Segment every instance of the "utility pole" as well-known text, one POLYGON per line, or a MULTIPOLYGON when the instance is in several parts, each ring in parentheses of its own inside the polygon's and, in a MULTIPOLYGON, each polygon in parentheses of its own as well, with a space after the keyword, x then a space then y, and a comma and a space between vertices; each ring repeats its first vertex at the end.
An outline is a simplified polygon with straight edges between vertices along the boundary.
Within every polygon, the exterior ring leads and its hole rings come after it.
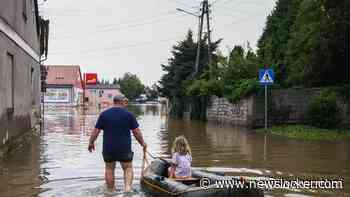
POLYGON ((203 24, 205 9, 205 5, 204 1, 200 4, 202 4, 201 11, 201 13, 199 17, 199 26, 198 30, 197 47, 197 51, 195 65, 194 75, 198 72, 200 56, 201 45, 202 37, 203 28, 203 24))
POLYGON ((207 32, 208 36, 207 34, 208 44, 208 60, 209 68, 210 70, 210 65, 212 60, 211 45, 211 38, 210 21, 210 12, 208 0, 204 1, 206 2, 206 10, 207 26, 207 32))
POLYGON ((193 15, 199 18, 198 34, 197 43, 197 51, 196 55, 195 66, 193 76, 197 74, 199 69, 200 56, 201 52, 201 46, 203 30, 204 17, 206 17, 207 34, 208 48, 208 61, 209 69, 210 71, 210 66, 212 62, 211 40, 210 20, 210 6, 208 0, 203 0, 201 3, 200 15, 194 14, 185 10, 178 8, 177 9, 177 10, 188 14, 193 15))
POLYGON ((199 26, 197 44, 197 53, 195 65, 195 70, 194 74, 196 74, 198 71, 199 67, 200 55, 202 38, 203 28, 204 17, 206 17, 207 27, 207 32, 208 50, 208 61, 209 69, 212 60, 211 43, 211 39, 210 20, 210 12, 208 0, 203 0, 201 3, 201 13, 199 17, 199 26))

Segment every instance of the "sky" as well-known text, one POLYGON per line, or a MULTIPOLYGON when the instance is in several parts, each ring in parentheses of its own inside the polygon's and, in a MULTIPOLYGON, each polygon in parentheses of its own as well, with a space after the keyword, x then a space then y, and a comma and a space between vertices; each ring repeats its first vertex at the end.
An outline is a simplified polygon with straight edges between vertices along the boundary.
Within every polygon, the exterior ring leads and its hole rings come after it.
MULTIPOLYGON (((161 68, 161 64, 166 64, 171 55, 172 46, 184 38, 189 29, 193 30, 195 36, 198 29, 198 19, 194 16, 177 11, 176 7, 192 12, 199 12, 200 0, 86 0, 43 0, 38 4, 41 15, 50 20, 49 55, 45 65, 80 65, 83 73, 98 73, 99 79, 109 79, 122 77, 124 73, 129 72, 137 75, 145 85, 149 86, 159 81, 164 73, 161 68)), ((257 41, 262 33, 265 25, 266 18, 272 11, 276 0, 209 0, 211 7, 211 18, 212 40, 223 39, 220 49, 224 55, 235 45, 247 46, 247 41, 255 50, 257 41)))

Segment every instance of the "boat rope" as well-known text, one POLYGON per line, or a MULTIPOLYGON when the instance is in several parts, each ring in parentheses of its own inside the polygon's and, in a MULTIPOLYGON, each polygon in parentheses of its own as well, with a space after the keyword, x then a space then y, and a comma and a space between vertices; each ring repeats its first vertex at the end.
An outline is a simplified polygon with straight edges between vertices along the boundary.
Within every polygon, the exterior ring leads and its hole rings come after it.
POLYGON ((145 152, 153 159, 159 159, 166 163, 168 163, 170 162, 165 159, 161 157, 156 157, 149 152, 147 151, 145 152))
POLYGON ((144 151, 142 165, 141 170, 141 174, 142 178, 145 172, 145 170, 150 164, 147 158, 147 153, 146 155, 147 151, 144 151))

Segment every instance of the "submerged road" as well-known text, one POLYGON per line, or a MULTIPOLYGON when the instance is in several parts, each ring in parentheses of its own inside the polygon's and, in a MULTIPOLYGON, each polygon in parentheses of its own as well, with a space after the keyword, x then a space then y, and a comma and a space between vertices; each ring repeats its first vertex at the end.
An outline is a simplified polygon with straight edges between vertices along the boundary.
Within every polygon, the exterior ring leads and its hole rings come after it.
MULTIPOLYGON (((190 143, 193 155, 193 166, 213 171, 218 171, 237 176, 287 178, 291 179, 302 178, 306 179, 341 178, 345 180, 343 190, 299 190, 277 189, 264 192, 266 196, 350 196, 350 188, 348 184, 350 177, 350 141, 330 142, 325 141, 317 142, 294 140, 273 136, 267 136, 240 128, 234 128, 227 126, 218 126, 213 124, 201 122, 176 120, 169 119, 164 113, 164 109, 159 105, 137 105, 129 107, 137 116, 150 152, 155 155, 169 157, 172 140, 179 135, 185 135, 190 143)), ((89 134, 97 118, 98 111, 91 109, 84 112, 80 109, 72 108, 47 108, 42 136, 35 137, 31 146, 26 147, 19 153, 7 160, 0 163, 0 197, 25 196, 83 196, 105 196, 106 192, 104 184, 104 165, 101 153, 102 135, 97 139, 97 151, 90 154, 87 150, 89 134)), ((140 187, 139 181, 142 159, 142 149, 133 138, 135 176, 132 196, 145 196, 140 187)), ((123 182, 121 168, 117 167, 116 175, 117 191, 111 196, 123 196, 122 187, 123 182)))

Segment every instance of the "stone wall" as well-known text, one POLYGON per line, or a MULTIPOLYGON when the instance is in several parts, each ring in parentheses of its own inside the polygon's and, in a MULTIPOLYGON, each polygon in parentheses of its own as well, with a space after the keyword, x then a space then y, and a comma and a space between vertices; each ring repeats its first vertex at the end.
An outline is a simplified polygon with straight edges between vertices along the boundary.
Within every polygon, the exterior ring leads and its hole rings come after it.
MULTIPOLYGON (((305 116, 307 107, 314 96, 320 93, 320 89, 315 88, 311 89, 293 88, 288 89, 275 89, 269 90, 268 99, 268 116, 269 124, 274 123, 301 123, 305 122, 306 117, 305 116)), ((259 94, 255 96, 254 120, 253 122, 254 126, 262 126, 264 123, 264 94, 259 94)))
MULTIPOLYGON (((207 120, 222 123, 227 123, 244 126, 253 127, 259 127, 264 125, 264 93, 260 92, 259 94, 241 100, 235 104, 230 103, 227 99, 224 98, 212 97, 207 108, 207 120)), ((306 113, 307 107, 314 96, 318 95, 320 93, 320 89, 316 88, 305 89, 299 88, 292 88, 288 89, 277 89, 269 90, 268 97, 268 120, 269 124, 274 123, 305 123, 306 119, 306 113)), ((341 110, 344 125, 350 125, 350 102, 345 100, 344 98, 338 98, 338 105, 341 110)))
POLYGON ((239 102, 235 104, 230 103, 227 99, 223 98, 213 97, 210 100, 209 105, 207 108, 207 120, 212 121, 220 123, 229 123, 231 124, 244 126, 247 125, 251 125, 252 120, 253 106, 253 97, 247 99, 243 99, 239 102))

